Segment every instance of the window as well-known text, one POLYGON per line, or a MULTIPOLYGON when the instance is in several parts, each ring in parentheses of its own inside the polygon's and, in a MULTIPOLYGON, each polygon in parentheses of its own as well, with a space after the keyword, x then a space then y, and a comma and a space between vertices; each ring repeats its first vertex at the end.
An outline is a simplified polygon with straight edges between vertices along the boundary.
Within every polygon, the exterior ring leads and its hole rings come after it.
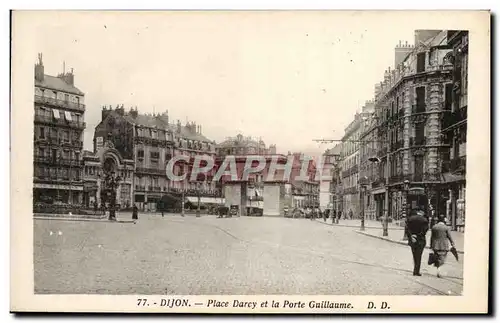
POLYGON ((414 180, 417 181, 422 181, 423 173, 423 156, 415 156, 414 163, 414 176, 415 176, 414 180))
POLYGON ((144 150, 138 150, 138 154, 137 152, 138 158, 144 158, 144 150))
POLYGON ((452 93, 453 85, 450 83, 449 83, 445 85, 445 101, 444 106, 445 110, 452 110, 452 93))
POLYGON ((421 53, 418 53, 417 56, 417 68, 416 72, 418 73, 426 71, 425 70, 425 52, 421 53))
POLYGON ((64 100, 67 101, 69 101, 69 95, 67 94, 64 95, 64 100))
POLYGON ((425 107, 425 94, 426 96, 425 86, 421 86, 416 88, 416 113, 418 113, 425 112, 426 108, 425 107))
POLYGON ((151 152, 150 154, 150 158, 153 159, 159 159, 159 152, 151 152))
POLYGON ((45 128, 43 127, 41 127, 39 128, 40 132, 39 136, 41 139, 45 139, 45 128))

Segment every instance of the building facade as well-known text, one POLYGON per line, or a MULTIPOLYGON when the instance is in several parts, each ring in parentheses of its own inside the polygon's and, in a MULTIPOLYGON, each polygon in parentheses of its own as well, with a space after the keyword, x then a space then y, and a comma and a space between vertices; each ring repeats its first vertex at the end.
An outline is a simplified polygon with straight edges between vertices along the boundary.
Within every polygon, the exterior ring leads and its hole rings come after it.
POLYGON ((446 142, 450 147, 449 155, 445 160, 442 166, 444 180, 449 184, 448 191, 448 198, 446 214, 452 229, 456 229, 461 230, 465 224, 465 220, 466 158, 467 128, 467 110, 468 102, 467 98, 468 80, 468 31, 448 31, 448 44, 453 51, 448 54, 448 58, 453 65, 452 87, 451 98, 451 107, 447 106, 448 113, 445 117, 442 131, 446 142))
POLYGON ((247 155, 272 155, 276 154, 276 145, 272 144, 268 147, 262 139, 257 139, 250 137, 245 137, 241 134, 239 134, 234 137, 229 137, 225 140, 216 146, 216 155, 220 157, 224 157, 228 155, 240 156, 247 155))
POLYGON ((120 176, 118 203, 123 207, 134 203, 143 211, 153 211, 157 209, 162 196, 168 193, 184 193, 187 199, 195 200, 198 196, 203 197, 220 197, 221 193, 216 188, 216 184, 210 180, 212 174, 191 181, 190 177, 194 161, 198 154, 215 158, 215 143, 202 135, 200 126, 192 122, 182 126, 179 120, 174 124, 170 123, 167 111, 161 114, 139 114, 136 107, 126 112, 122 105, 115 108, 102 107, 102 120, 95 129, 94 138, 94 152, 100 159, 104 173, 120 176), (173 168, 173 174, 178 175, 187 174, 184 180, 175 181, 167 176, 167 165, 173 157, 181 155, 187 157, 185 161, 178 161, 173 168))
POLYGON ((391 218, 398 219, 405 216, 408 202, 410 208, 423 207, 431 214, 444 212, 446 204, 442 194, 442 182, 441 170, 443 163, 446 163, 449 146, 441 135, 446 112, 451 105, 452 75, 452 65, 447 55, 450 51, 447 41, 447 31, 415 31, 415 46, 404 45, 396 48, 395 55, 396 69, 386 69, 383 82, 376 86, 375 99, 376 124, 378 141, 382 144, 378 154, 380 160, 378 181, 383 180, 386 184, 383 190, 372 191, 378 210, 382 210, 391 218), (409 182, 410 192, 405 190, 405 181, 409 182), (426 197, 426 205, 422 205, 422 196, 426 197))
POLYGON ((342 161, 341 170, 342 192, 343 190, 341 205, 342 213, 344 217, 358 217, 360 213, 359 202, 359 189, 358 185, 359 171, 359 142, 362 119, 360 114, 356 113, 354 119, 345 130, 344 136, 342 138, 342 161))
POLYGON ((84 116, 85 112, 84 93, 75 86, 73 71, 64 72, 56 77, 45 74, 42 56, 40 53, 35 68, 34 91, 34 183, 33 196, 34 202, 60 203, 71 204, 81 204, 83 200, 84 183, 82 177, 82 165, 83 132, 85 128, 84 116))

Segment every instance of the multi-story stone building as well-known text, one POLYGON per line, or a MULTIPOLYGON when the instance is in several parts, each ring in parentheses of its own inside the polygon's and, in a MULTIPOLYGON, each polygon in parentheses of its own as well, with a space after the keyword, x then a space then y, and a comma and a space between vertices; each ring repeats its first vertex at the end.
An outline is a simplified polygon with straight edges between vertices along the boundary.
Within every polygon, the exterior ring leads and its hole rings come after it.
POLYGON ((378 123, 374 109, 374 101, 368 101, 363 109, 365 111, 363 123, 361 124, 359 158, 359 180, 360 188, 364 188, 365 192, 361 192, 363 196, 362 201, 364 208, 365 218, 374 220, 381 217, 383 212, 381 208, 377 209, 376 204, 373 200, 373 196, 384 189, 384 179, 379 177, 379 165, 371 160, 377 157, 382 145, 378 137, 378 123))
POLYGON ((328 156, 331 167, 332 180, 330 182, 330 196, 332 209, 337 215, 342 209, 342 203, 343 188, 341 180, 341 167, 342 155, 341 157, 342 149, 342 144, 338 143, 332 148, 327 150, 325 154, 328 156))
POLYGON ((440 191, 443 183, 441 176, 441 168, 446 159, 446 153, 450 146, 444 141, 441 132, 443 128, 444 114, 451 103, 452 79, 452 65, 447 55, 450 51, 447 41, 447 31, 417 31, 415 33, 415 46, 407 45, 399 45, 395 51, 395 69, 386 69, 383 82, 377 85, 375 96, 378 141, 382 143, 379 153, 380 162, 379 179, 388 179, 388 185, 383 191, 373 191, 378 210, 384 210, 391 218, 397 218, 405 214, 403 204, 408 201, 411 207, 423 206, 431 212, 428 213, 442 212, 445 204, 440 191), (404 181, 409 181, 410 193, 406 200, 404 181))
POLYGON ((443 132, 446 143, 450 145, 449 155, 446 156, 442 166, 444 180, 449 184, 448 191, 447 215, 453 229, 461 229, 465 224, 465 193, 466 183, 465 179, 466 169, 467 114, 468 60, 468 31, 448 31, 447 40, 452 52, 448 53, 447 59, 453 64, 452 91, 445 93, 452 98, 448 97, 446 101, 447 105, 444 111, 449 111, 445 116, 443 122, 443 132))
POLYGON ((225 140, 216 146, 216 156, 223 157, 229 155, 237 155, 241 156, 246 155, 272 155, 276 154, 276 145, 272 144, 268 147, 262 139, 255 139, 251 137, 245 137, 239 133, 236 137, 229 137, 225 140))
POLYGON ((95 129, 94 138, 94 154, 99 157, 102 164, 103 172, 109 174, 114 173, 120 177, 117 199, 120 206, 126 206, 135 203, 142 210, 156 210, 159 201, 163 195, 169 192, 184 192, 188 199, 195 201, 200 194, 204 199, 221 195, 215 190, 215 185, 208 177, 194 182, 190 181, 190 175, 194 158, 198 155, 207 155, 214 158, 215 154, 215 143, 201 134, 201 127, 192 122, 183 126, 178 120, 176 124, 169 123, 168 113, 156 114, 139 114, 137 109, 131 109, 126 113, 123 106, 114 109, 104 107, 102 111, 102 120, 95 129), (172 181, 166 174, 167 165, 173 156, 179 155, 188 156, 190 160, 177 162, 172 170, 175 175, 187 174, 184 181, 172 181))
POLYGON ((38 61, 35 67, 34 92, 34 187, 33 192, 34 202, 59 202, 73 204, 82 204, 84 186, 82 178, 82 159, 84 120, 85 107, 84 102, 84 93, 75 86, 73 71, 64 72, 56 77, 45 74, 42 58, 42 54, 38 54, 38 61))
POLYGON ((342 147, 341 156, 342 160, 341 165, 342 170, 341 175, 343 188, 342 203, 342 213, 349 218, 351 214, 355 217, 360 217, 359 182, 358 184, 359 177, 360 155, 359 157, 360 139, 361 135, 365 127, 364 125, 367 119, 370 118, 374 110, 374 102, 368 101, 363 107, 361 112, 355 114, 354 119, 345 130, 342 140, 342 147))
POLYGON ((319 203, 321 211, 325 211, 326 209, 333 210, 333 204, 332 193, 331 189, 333 180, 334 180, 336 159, 334 155, 334 149, 332 148, 330 149, 326 149, 323 154, 322 159, 323 165, 321 165, 322 169, 321 177, 318 178, 319 182, 319 203))

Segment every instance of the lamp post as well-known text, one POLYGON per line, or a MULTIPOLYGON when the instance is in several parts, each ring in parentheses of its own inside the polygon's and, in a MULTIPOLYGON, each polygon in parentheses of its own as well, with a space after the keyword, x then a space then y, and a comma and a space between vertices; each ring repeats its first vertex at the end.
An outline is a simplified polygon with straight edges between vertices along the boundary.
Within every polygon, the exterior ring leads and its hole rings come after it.
POLYGON ((403 206, 402 205, 403 211, 403 222, 404 220, 403 240, 408 240, 408 238, 406 228, 406 224, 408 213, 408 193, 410 185, 410 184, 409 180, 405 180, 403 184, 404 185, 404 189, 403 206))
POLYGON ((368 183, 368 178, 365 176, 360 179, 360 196, 361 220, 361 226, 360 230, 363 231, 365 231, 365 212, 364 201, 366 190, 368 183))
POLYGON ((106 196, 110 197, 109 203, 110 207, 108 220, 113 221, 117 220, 116 219, 116 209, 115 211, 116 203, 116 191, 119 184, 120 179, 121 180, 120 176, 115 176, 115 172, 114 171, 109 174, 107 174, 105 178, 106 192, 106 196))
POLYGON ((200 209, 201 191, 201 183, 199 182, 196 183, 197 189, 197 206, 196 217, 200 217, 200 209))
POLYGON ((182 189, 181 202, 181 216, 185 217, 185 194, 184 189, 182 189))

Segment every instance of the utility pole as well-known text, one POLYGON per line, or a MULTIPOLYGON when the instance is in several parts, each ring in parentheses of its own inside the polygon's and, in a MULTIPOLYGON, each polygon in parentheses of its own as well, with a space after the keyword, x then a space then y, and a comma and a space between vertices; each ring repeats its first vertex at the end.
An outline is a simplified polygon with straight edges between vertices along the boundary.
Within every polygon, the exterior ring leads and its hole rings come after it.
POLYGON ((197 184, 197 206, 196 217, 200 217, 201 216, 200 213, 201 209, 200 211, 201 190, 201 185, 199 181, 197 184))
MULTIPOLYGON (((383 221, 383 236, 388 236, 388 227, 389 205, 389 173, 391 169, 391 161, 390 142, 391 141, 387 140, 387 158, 386 162, 385 181, 385 207, 383 221)), ((387 132, 388 137, 389 135, 389 131, 390 129, 388 127, 387 132)))
POLYGON ((185 194, 184 190, 182 190, 182 194, 181 207, 181 216, 185 217, 183 216, 185 216, 185 211, 184 207, 185 201, 184 202, 185 198, 185 194))

